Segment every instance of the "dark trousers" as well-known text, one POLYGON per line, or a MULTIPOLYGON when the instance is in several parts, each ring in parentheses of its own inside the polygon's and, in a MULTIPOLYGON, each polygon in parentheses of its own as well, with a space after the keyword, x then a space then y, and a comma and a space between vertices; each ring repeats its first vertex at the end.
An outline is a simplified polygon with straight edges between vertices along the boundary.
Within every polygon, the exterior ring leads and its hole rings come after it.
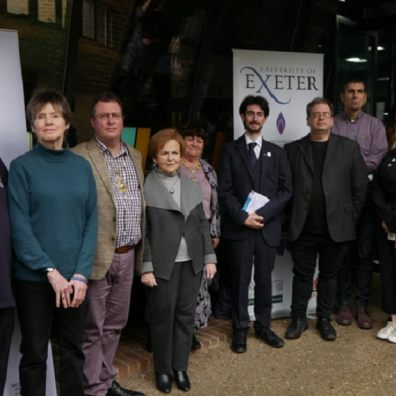
POLYGON ((176 262, 169 280, 157 278, 157 286, 152 288, 146 287, 147 299, 147 315, 150 326, 152 347, 154 358, 154 367, 156 372, 167 374, 172 374, 172 369, 179 370, 187 370, 188 363, 192 340, 196 302, 202 275, 202 271, 195 275, 191 261, 185 262, 176 262))
POLYGON ((387 240, 387 234, 378 226, 378 231, 376 229, 378 246, 378 254, 380 266, 381 278, 381 291, 382 307, 383 311, 390 315, 396 315, 396 256, 395 241, 391 241, 387 240))
POLYGON ((83 386, 83 368, 82 337, 84 318, 84 304, 77 308, 55 308, 55 294, 50 284, 46 282, 32 282, 16 280, 15 285, 15 294, 19 319, 21 327, 22 340, 20 349, 22 356, 19 368, 21 391, 21 396, 45 396, 46 390, 46 364, 48 349, 48 343, 54 329, 58 337, 60 361, 59 374, 60 396, 80 396, 84 395, 83 386))
POLYGON ((317 317, 330 319, 336 296, 337 280, 337 274, 344 258, 345 252, 349 245, 349 242, 337 243, 332 241, 328 235, 303 234, 298 240, 290 244, 290 248, 293 261, 293 274, 292 302, 291 309, 293 318, 305 317, 309 300, 312 294, 313 286, 313 279, 317 261, 319 257, 319 279, 317 289, 317 317))
POLYGON ((351 304, 351 292, 353 284, 353 279, 356 279, 356 305, 363 307, 367 306, 370 296, 374 263, 373 264, 374 255, 373 251, 375 215, 374 208, 371 200, 371 196, 368 194, 365 205, 360 217, 356 230, 356 239, 351 245, 346 254, 342 265, 338 275, 338 280, 337 299, 339 304, 351 304))
POLYGON ((263 327, 269 327, 271 322, 272 296, 272 283, 271 274, 274 267, 276 249, 267 245, 260 231, 252 230, 251 235, 246 240, 227 240, 226 245, 228 260, 231 266, 232 278, 232 311, 233 329, 247 329, 249 325, 248 302, 248 294, 251 277, 253 262, 254 260, 254 279, 255 283, 254 298, 255 328, 258 330, 263 327))
POLYGON ((3 395, 6 380, 8 361, 10 346, 12 338, 14 326, 15 316, 15 311, 14 307, 8 307, 6 308, 1 308, 0 311, 0 395, 3 395))

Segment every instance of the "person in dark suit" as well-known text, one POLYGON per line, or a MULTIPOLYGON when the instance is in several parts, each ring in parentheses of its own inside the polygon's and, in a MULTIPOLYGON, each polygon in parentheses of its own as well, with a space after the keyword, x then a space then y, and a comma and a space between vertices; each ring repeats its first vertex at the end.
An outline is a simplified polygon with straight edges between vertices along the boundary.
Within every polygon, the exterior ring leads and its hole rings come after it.
POLYGON ((283 149, 262 139, 262 128, 269 115, 269 106, 267 100, 261 96, 247 96, 240 105, 239 112, 246 131, 243 136, 225 146, 220 172, 219 185, 219 194, 222 217, 222 233, 226 245, 227 259, 231 266, 232 278, 232 317, 233 334, 231 348, 235 353, 242 353, 247 350, 246 339, 249 325, 248 302, 248 290, 251 279, 252 266, 254 261, 255 298, 254 307, 255 319, 254 328, 256 336, 273 347, 281 348, 285 342, 270 329, 272 301, 272 288, 271 275, 274 265, 277 246, 280 244, 281 232, 281 214, 292 194, 291 175, 286 155, 283 149), (251 191, 264 195, 270 200, 266 205, 248 213, 242 208, 251 191))
POLYGON ((0 294, 0 337, 1 341, 0 352, 0 394, 2 395, 4 390, 6 378, 9 352, 14 327, 15 303, 12 291, 11 282, 11 252, 10 229, 8 214, 7 195, 6 191, 8 175, 7 169, 0 158, 0 277, 1 281, 0 294))
POLYGON ((201 190, 197 183, 179 173, 179 169, 184 143, 183 138, 173 129, 164 129, 152 136, 150 144, 150 152, 156 166, 146 179, 144 187, 147 209, 146 233, 143 261, 141 269, 141 281, 146 286, 147 304, 147 315, 150 326, 157 389, 168 394, 171 390, 172 371, 178 388, 187 392, 191 387, 187 372, 188 360, 192 342, 195 308, 203 270, 207 279, 212 279, 216 271, 216 259, 213 248, 207 219, 203 210, 201 190))
POLYGON ((309 299, 312 293, 313 279, 318 255, 319 257, 319 275, 317 307, 317 327, 322 338, 329 341, 336 339, 337 335, 330 321, 336 295, 337 275, 351 241, 355 239, 356 222, 364 204, 367 188, 367 172, 357 142, 330 133, 333 122, 333 105, 325 98, 316 98, 307 105, 307 124, 310 128, 310 133, 301 139, 285 145, 293 177, 294 194, 288 208, 288 238, 293 261, 292 320, 286 331, 286 339, 298 339, 307 328, 306 312, 309 299))

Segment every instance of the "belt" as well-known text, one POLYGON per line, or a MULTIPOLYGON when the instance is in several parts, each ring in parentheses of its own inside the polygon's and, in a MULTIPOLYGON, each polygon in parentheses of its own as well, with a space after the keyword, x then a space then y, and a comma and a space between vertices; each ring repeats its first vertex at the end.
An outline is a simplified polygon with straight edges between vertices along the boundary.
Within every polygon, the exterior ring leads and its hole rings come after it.
POLYGON ((121 246, 115 249, 115 253, 120 254, 124 254, 128 252, 132 249, 133 249, 133 246, 131 245, 123 245, 125 246, 121 246))

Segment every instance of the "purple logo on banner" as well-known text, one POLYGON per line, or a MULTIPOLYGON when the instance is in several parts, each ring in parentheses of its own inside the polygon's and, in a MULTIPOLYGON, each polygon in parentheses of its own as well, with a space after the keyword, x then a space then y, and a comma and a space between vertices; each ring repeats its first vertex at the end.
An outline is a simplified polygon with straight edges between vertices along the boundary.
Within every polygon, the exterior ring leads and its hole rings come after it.
POLYGON ((277 128, 280 134, 282 135, 286 125, 286 121, 284 117, 282 112, 278 115, 276 123, 277 127, 277 128))

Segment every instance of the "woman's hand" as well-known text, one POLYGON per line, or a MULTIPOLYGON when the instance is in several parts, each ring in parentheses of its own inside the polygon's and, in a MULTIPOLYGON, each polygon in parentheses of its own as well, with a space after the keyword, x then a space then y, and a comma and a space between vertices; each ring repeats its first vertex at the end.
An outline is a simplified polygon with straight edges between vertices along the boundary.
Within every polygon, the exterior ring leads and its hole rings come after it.
POLYGON ((71 299, 70 297, 73 292, 73 288, 69 282, 65 279, 57 269, 55 269, 52 271, 47 273, 47 277, 55 293, 56 297, 56 307, 59 308, 62 304, 65 309, 71 306, 71 299))
POLYGON ((70 284, 73 288, 73 299, 71 302, 70 307, 74 308, 78 308, 84 301, 86 296, 87 286, 88 288, 87 280, 83 275, 79 274, 74 274, 70 280, 70 284))
POLYGON ((157 286, 156 278, 155 277, 153 272, 148 272, 141 275, 141 281, 145 286, 152 287, 157 286))
POLYGON ((219 244, 220 240, 220 238, 218 237, 213 237, 211 238, 212 242, 212 245, 215 250, 219 244))
POLYGON ((217 271, 216 265, 212 263, 209 263, 205 265, 204 270, 205 275, 208 280, 214 279, 213 278, 217 271))

